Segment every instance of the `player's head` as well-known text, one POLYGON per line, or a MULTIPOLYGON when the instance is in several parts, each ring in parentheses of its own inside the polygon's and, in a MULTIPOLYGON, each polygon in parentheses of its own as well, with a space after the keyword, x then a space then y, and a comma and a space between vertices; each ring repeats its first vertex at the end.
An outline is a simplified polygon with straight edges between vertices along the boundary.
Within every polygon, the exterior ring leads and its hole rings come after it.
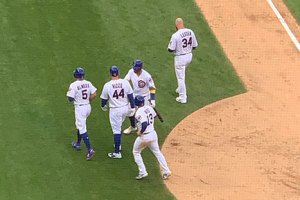
POLYGON ((141 60, 137 59, 133 61, 132 67, 135 73, 139 73, 141 70, 143 66, 143 62, 141 60))
POLYGON ((182 18, 177 18, 175 21, 175 25, 177 30, 180 29, 184 28, 184 23, 182 18))
POLYGON ((84 69, 81 67, 77 67, 73 72, 74 78, 81 78, 82 79, 84 77, 85 73, 84 69))
POLYGON ((144 105, 144 97, 140 95, 136 95, 138 96, 135 96, 135 100, 134 103, 135 101, 135 106, 140 107, 144 105))
POLYGON ((112 77, 118 77, 119 75, 119 68, 116 66, 111 66, 110 69, 110 73, 112 77))

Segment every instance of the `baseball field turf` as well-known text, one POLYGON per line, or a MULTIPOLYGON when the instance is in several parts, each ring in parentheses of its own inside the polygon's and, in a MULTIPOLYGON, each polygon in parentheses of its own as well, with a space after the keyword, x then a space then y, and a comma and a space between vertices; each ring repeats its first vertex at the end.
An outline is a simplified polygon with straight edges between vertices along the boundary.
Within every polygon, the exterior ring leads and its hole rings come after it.
POLYGON ((293 15, 296 19, 299 25, 300 21, 300 1, 298 0, 284 0, 284 1, 293 15))
MULTIPOLYGON (((1 78, 0 121, 1 138, 0 143, 1 172, 0 181, 0 199, 7 200, 65 200, 93 199, 97 200, 144 199, 174 199, 162 182, 157 162, 148 150, 142 154, 150 176, 141 182, 134 179, 138 172, 131 152, 135 135, 123 136, 122 147, 123 160, 110 160, 106 154, 112 150, 113 138, 107 114, 101 111, 99 97, 92 103, 92 112, 88 120, 88 131, 96 154, 92 161, 85 161, 85 150, 78 152, 71 148, 71 142, 75 137, 74 115, 73 106, 69 104, 65 95, 69 85, 73 80, 72 72, 76 66, 83 66, 86 71, 86 78, 94 83, 100 93, 105 82, 109 80, 109 65, 119 65, 122 78, 129 69, 133 59, 139 58, 144 61, 146 69, 153 75, 157 88, 157 107, 165 119, 165 123, 155 122, 161 144, 173 127, 188 114, 207 104, 246 91, 225 56, 193 1, 167 0, 154 2, 145 0, 108 1, 104 0, 79 1, 65 0, 16 0, 12 1, 2 0, 0 4, 0 27, 1 33, 0 74, 1 78), (173 56, 166 50, 171 35, 174 31, 174 21, 176 17, 183 17, 187 26, 193 29, 198 39, 199 46, 194 52, 194 59, 187 72, 187 86, 189 101, 187 105, 178 104, 175 100, 176 80, 173 65, 173 56)), ((123 127, 124 129, 130 124, 127 118, 123 127)))

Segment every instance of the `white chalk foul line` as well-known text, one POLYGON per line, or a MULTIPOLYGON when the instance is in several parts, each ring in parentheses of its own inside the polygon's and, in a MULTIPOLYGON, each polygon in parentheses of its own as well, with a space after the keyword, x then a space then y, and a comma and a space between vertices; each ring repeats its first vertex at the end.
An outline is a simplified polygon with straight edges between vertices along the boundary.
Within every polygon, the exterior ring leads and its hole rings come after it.
POLYGON ((300 44, 299 42, 290 29, 284 19, 279 12, 273 3, 272 0, 267 0, 267 1, 274 12, 284 28, 285 28, 286 31, 290 37, 292 41, 298 50, 299 52, 300 50, 300 44))

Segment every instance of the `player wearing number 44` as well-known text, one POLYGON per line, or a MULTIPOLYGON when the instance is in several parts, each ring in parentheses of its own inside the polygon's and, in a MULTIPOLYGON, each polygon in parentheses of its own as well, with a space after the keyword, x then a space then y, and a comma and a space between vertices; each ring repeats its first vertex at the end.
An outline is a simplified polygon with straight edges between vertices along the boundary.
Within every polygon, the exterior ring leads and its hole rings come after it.
POLYGON ((183 20, 181 18, 177 18, 175 21, 176 29, 177 30, 172 36, 168 46, 168 51, 170 52, 174 52, 175 56, 174 58, 175 70, 178 86, 175 92, 179 94, 180 95, 176 99, 177 102, 182 103, 187 103, 187 96, 185 80, 185 73, 187 66, 191 63, 192 59, 192 50, 196 48, 198 45, 194 32, 190 29, 185 28, 183 20))
POLYGON ((67 93, 67 98, 68 96, 69 101, 73 103, 75 107, 75 123, 77 130, 77 141, 72 141, 72 147, 80 151, 81 147, 80 143, 81 143, 82 138, 87 148, 86 160, 90 160, 93 156, 95 152, 91 146, 90 141, 87 130, 86 121, 91 111, 90 101, 92 101, 96 96, 96 89, 90 81, 84 80, 85 70, 81 67, 77 67, 73 73, 74 77, 76 80, 71 84, 67 93))
POLYGON ((120 151, 121 141, 121 135, 122 137, 121 130, 122 124, 126 117, 126 116, 130 116, 134 115, 135 109, 133 95, 133 91, 128 81, 123 79, 119 78, 119 68, 116 66, 111 66, 110 69, 111 80, 104 85, 101 96, 100 95, 101 101, 101 107, 103 111, 107 111, 107 100, 109 103, 109 118, 111 126, 114 136, 114 151, 107 154, 111 158, 116 158, 118 159, 123 157, 120 151))

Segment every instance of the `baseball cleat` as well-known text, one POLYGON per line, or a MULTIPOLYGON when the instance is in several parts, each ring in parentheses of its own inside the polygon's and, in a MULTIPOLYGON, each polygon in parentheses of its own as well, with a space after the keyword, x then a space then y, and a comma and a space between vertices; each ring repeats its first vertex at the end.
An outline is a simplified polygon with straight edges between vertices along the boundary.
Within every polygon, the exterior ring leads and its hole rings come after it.
POLYGON ((143 174, 138 174, 140 175, 136 176, 136 180, 140 180, 148 176, 148 173, 147 172, 143 174))
POLYGON ((88 151, 86 155, 86 160, 89 160, 94 156, 95 152, 93 149, 92 149, 88 150, 88 151))
POLYGON ((108 155, 110 158, 117 159, 121 159, 122 158, 122 154, 119 152, 120 153, 110 152, 112 153, 108 153, 108 155))
POLYGON ((179 97, 176 97, 176 101, 183 104, 187 103, 187 100, 185 100, 179 97))
POLYGON ((129 127, 122 132, 125 134, 129 134, 134 131, 137 131, 137 127, 133 127, 131 126, 129 127))
POLYGON ((171 173, 164 173, 162 176, 163 181, 164 180, 168 179, 171 175, 171 173))
POLYGON ((78 143, 74 141, 72 141, 72 147, 77 150, 81 150, 81 145, 78 143))

